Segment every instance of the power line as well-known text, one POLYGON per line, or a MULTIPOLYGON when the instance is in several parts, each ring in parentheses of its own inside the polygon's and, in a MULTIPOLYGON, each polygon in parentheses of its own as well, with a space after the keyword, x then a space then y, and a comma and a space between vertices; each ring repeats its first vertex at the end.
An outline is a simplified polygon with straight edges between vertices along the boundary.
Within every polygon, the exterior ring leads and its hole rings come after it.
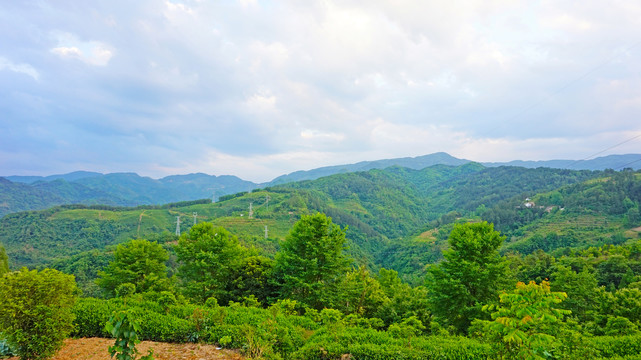
POLYGON ((641 137, 641 134, 640 134, 625 140, 617 144, 600 151, 593 154, 585 158, 578 160, 574 161, 567 166, 567 168, 570 168, 577 164, 581 162, 589 159, 597 155, 599 155, 607 151, 617 147, 624 144, 641 137))
POLYGON ((635 160, 631 162, 625 164, 615 169, 615 170, 619 170, 627 167, 630 165, 641 161, 641 157, 640 159, 635 160))
MULTIPOLYGON (((583 73, 579 76, 566 82, 565 84, 542 97, 537 101, 521 109, 511 116, 507 117, 505 120, 493 127, 490 131, 491 132, 495 131, 503 125, 518 118, 522 115, 548 101, 551 96, 556 95, 582 80, 588 77, 597 71, 621 56, 620 54, 615 54, 583 73)), ((640 40, 625 48, 625 52, 628 52, 641 44, 641 40, 640 40)))

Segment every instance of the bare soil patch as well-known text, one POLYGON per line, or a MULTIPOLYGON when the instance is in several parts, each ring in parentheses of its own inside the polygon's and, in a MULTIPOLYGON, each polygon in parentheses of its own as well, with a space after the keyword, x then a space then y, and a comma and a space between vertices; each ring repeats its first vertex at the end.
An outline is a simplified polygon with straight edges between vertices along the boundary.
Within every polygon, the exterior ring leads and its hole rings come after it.
MULTIPOLYGON (((214 345, 196 344, 175 344, 144 341, 136 346, 142 355, 146 355, 149 349, 153 349, 155 360, 162 360, 243 360, 244 358, 236 352, 224 349, 218 350, 214 345)), ((50 360, 112 360, 107 349, 114 343, 114 339, 94 338, 81 338, 79 339, 66 339, 63 348, 50 360)), ((18 357, 12 357, 7 360, 18 360, 18 357)))

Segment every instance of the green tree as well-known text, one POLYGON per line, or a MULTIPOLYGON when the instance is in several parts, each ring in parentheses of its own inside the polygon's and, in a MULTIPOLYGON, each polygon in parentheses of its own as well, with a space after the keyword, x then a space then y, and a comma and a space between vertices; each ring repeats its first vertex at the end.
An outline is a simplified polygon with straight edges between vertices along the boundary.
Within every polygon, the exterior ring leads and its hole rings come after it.
POLYGON ((513 292, 500 294, 500 305, 488 305, 483 308, 487 310, 497 310, 491 314, 494 321, 485 322, 485 329, 490 337, 494 336, 497 344, 500 348, 499 352, 502 359, 543 359, 551 357, 557 335, 563 327, 563 317, 572 311, 555 308, 553 306, 563 301, 567 296, 564 292, 551 292, 549 283, 544 281, 539 285, 532 281, 528 284, 519 282, 513 292))
POLYGON ((9 272, 9 266, 8 257, 4 248, 1 243, 0 246, 0 276, 1 276, 5 273, 9 272))
POLYGON ((428 268, 426 283, 430 307, 436 321, 445 326, 452 326, 457 333, 465 333, 472 320, 487 317, 481 309, 483 305, 496 299, 500 290, 505 289, 512 282, 507 260, 501 257, 498 250, 504 239, 498 232, 493 230, 493 225, 486 222, 455 225, 448 240, 450 248, 443 253, 444 261, 428 268))
POLYGON ((582 271, 577 273, 568 266, 558 265, 555 271, 552 275, 552 290, 564 292, 568 295, 568 299, 563 304, 563 308, 567 309, 572 311, 572 315, 582 322, 590 320, 598 305, 595 299, 595 290, 597 287, 597 281, 593 273, 586 267, 582 271))
POLYGON ((150 291, 163 291, 168 290, 171 286, 170 281, 167 277, 167 268, 165 264, 169 257, 166 250, 156 242, 150 242, 141 238, 140 240, 132 240, 126 243, 118 245, 115 252, 113 261, 111 261, 105 270, 98 273, 99 277, 96 282, 105 292, 108 296, 113 297, 117 295, 116 290, 120 286, 127 283, 135 285, 135 292, 142 293, 150 291))
POLYGON ((363 265, 358 268, 352 270, 347 273, 343 282, 340 288, 341 301, 337 305, 338 309, 342 311, 346 314, 356 314, 368 318, 375 316, 375 312, 390 301, 377 279, 372 277, 366 267, 363 265))
POLYGON ((23 269, 19 271, 7 273, 0 279, 0 327, 3 335, 17 352, 21 359, 47 359, 54 355, 61 347, 64 339, 68 336, 73 328, 73 323, 74 316, 72 310, 77 294, 77 289, 74 277, 52 269, 45 269, 40 271, 23 269))
POLYGON ((273 260, 262 256, 247 256, 240 262, 239 266, 232 275, 232 279, 228 284, 227 290, 230 297, 229 299, 221 299, 221 302, 232 300, 236 302, 240 302, 244 299, 252 295, 262 304, 267 304, 269 300, 275 296, 273 283, 271 281, 273 266, 273 260))
POLYGON ((381 268, 377 279, 381 285, 382 289, 390 301, 384 303, 378 309, 375 316, 382 319, 388 325, 401 322, 404 319, 414 316, 418 318, 425 326, 430 325, 431 314, 428 309, 427 296, 426 288, 421 286, 412 288, 409 284, 402 282, 398 275, 398 271, 381 268))
POLYGON ((185 294, 197 302, 204 303, 208 298, 227 299, 230 295, 228 291, 245 258, 248 251, 240 245, 238 238, 222 227, 214 227, 211 223, 203 222, 192 227, 188 233, 181 236, 175 249, 179 260, 181 264, 179 268, 178 275, 181 280, 185 294))
POLYGON ((280 298, 289 298, 300 302, 318 310, 331 306, 335 301, 336 290, 344 274, 348 268, 349 260, 343 253, 345 241, 345 231, 332 222, 331 218, 321 213, 311 215, 303 215, 299 221, 293 226, 286 240, 281 245, 281 251, 276 255, 275 274, 280 286, 280 298))

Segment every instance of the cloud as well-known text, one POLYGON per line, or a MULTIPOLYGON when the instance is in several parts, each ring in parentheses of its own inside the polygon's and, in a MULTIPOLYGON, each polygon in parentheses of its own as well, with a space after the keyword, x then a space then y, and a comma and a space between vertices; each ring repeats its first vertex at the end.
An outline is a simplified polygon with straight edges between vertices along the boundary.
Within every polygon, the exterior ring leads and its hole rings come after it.
POLYGON ((24 63, 17 64, 13 63, 5 57, 0 56, 0 71, 4 70, 8 70, 13 72, 20 73, 27 75, 31 77, 37 81, 40 75, 38 71, 32 66, 28 64, 24 63))
MULTIPOLYGON (((77 170, 80 165, 89 170, 135 171, 154 175, 193 170, 245 174, 250 179, 324 165, 416 155, 442 151, 476 160, 580 157, 617 143, 640 130, 641 54, 639 43, 641 6, 633 2, 613 3, 606 7, 599 1, 585 1, 580 8, 570 1, 469 1, 427 2, 415 0, 383 1, 266 2, 241 0, 234 2, 144 0, 133 2, 11 2, 0 5, 0 30, 6 35, 0 45, 0 77, 8 84, 0 89, 0 110, 7 115, 0 122, 0 151, 6 156, 29 157, 37 160, 11 162, 10 172, 77 170)), ((636 141, 611 151, 635 150, 636 141)))
POLYGON ((60 46, 50 49, 51 53, 55 54, 64 59, 74 59, 79 60, 87 64, 97 66, 106 66, 115 53, 108 45, 98 41, 79 41, 76 35, 62 32, 54 31, 52 36, 56 38, 60 46))

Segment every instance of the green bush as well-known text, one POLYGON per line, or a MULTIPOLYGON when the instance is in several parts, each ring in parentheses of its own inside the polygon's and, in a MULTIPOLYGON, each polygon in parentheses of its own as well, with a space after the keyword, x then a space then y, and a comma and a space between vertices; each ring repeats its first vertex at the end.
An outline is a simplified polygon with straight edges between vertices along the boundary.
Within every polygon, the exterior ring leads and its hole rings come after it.
POLYGON ((464 360, 493 359, 493 355, 489 346, 470 339, 459 337, 416 337, 409 345, 407 339, 396 339, 389 333, 372 329, 358 328, 335 328, 329 329, 325 327, 316 332, 305 344, 292 354, 291 359, 332 359, 339 358, 345 354, 351 354, 354 359, 440 359, 464 360))
POLYGON ((193 323, 187 320, 178 318, 170 315, 166 315, 148 311, 141 308, 134 308, 133 313, 140 324, 140 339, 163 342, 182 343, 188 342, 197 339, 197 330, 193 323))
POLYGON ((105 325, 112 314, 118 307, 113 302, 92 298, 81 298, 76 304, 73 309, 75 315, 74 330, 71 335, 75 337, 110 337, 109 333, 105 329, 105 325))
POLYGON ((590 346, 598 351, 601 357, 606 358, 633 356, 638 356, 641 352, 641 336, 636 335, 634 336, 621 336, 617 337, 607 336, 588 338, 585 345, 586 347, 590 346))
POLYGON ((46 359, 51 357, 62 347, 63 341, 70 333, 73 327, 73 321, 74 315, 72 310, 76 297, 77 289, 74 277, 52 269, 45 269, 40 271, 24 269, 6 274, 0 279, 0 328, 11 346, 22 359, 46 359))

